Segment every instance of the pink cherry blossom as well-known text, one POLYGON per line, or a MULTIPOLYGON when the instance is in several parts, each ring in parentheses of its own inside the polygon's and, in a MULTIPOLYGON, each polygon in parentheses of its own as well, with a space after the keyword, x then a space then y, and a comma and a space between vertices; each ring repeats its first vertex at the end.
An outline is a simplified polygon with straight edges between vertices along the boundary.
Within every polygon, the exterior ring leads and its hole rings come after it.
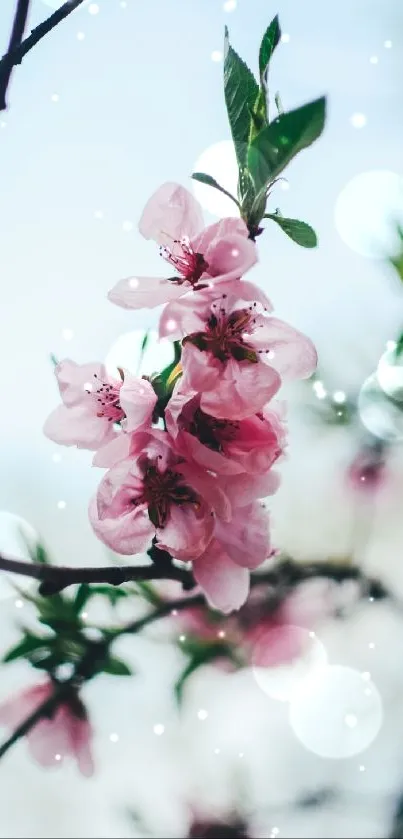
MULTIPOLYGON (((54 710, 50 716, 40 720, 26 735, 30 751, 34 759, 44 767, 56 767, 62 764, 64 757, 71 757, 76 760, 80 771, 86 777, 92 776, 94 769, 90 746, 92 737, 92 729, 87 717, 85 709, 77 695, 72 695, 71 699, 65 701, 54 710)), ((7 700, 0 705, 0 724, 9 727, 12 731, 17 727, 44 702, 53 694, 52 682, 48 681, 29 688, 7 700)))
POLYGON ((167 433, 155 431, 148 438, 139 457, 124 460, 106 473, 90 506, 90 519, 97 536, 114 550, 122 554, 135 554, 148 548, 152 540, 156 536, 158 546, 167 550, 176 558, 190 560, 205 551, 213 533, 216 513, 225 520, 230 517, 231 509, 226 496, 213 476, 191 464, 185 462, 175 451, 167 433))
POLYGON ((280 376, 286 379, 304 378, 310 375, 315 368, 317 360, 316 350, 308 338, 287 324, 264 313, 257 301, 243 306, 237 293, 236 284, 232 284, 232 291, 215 300, 207 299, 203 313, 200 308, 192 315, 187 311, 181 362, 183 369, 182 388, 199 392, 201 396, 200 406, 203 411, 220 419, 239 420, 260 412, 265 404, 274 396, 281 384, 280 376))
POLYGON ((283 451, 285 443, 285 427, 274 407, 270 411, 266 409, 261 413, 239 420, 218 419, 202 410, 200 406, 201 394, 183 391, 180 380, 176 386, 165 412, 167 427, 171 434, 176 440, 177 447, 188 457, 208 469, 220 474, 267 472, 283 451))
POLYGON ((193 575, 205 594, 210 606, 226 614, 241 607, 246 601, 249 591, 249 569, 254 569, 272 555, 270 540, 269 517, 266 511, 258 501, 233 510, 233 516, 230 522, 224 522, 217 518, 214 533, 214 537, 203 554, 193 560, 193 575))
POLYGON ((254 243, 249 239, 247 225, 239 218, 226 218, 204 229, 201 208, 191 193, 179 185, 167 183, 157 190, 148 202, 140 220, 139 230, 146 239, 154 239, 161 247, 161 254, 170 266, 173 275, 166 279, 151 277, 132 277, 120 280, 107 296, 114 303, 127 309, 151 308, 181 297, 191 290, 196 291, 206 288, 211 284, 226 283, 239 278, 257 262, 257 252, 254 243))
POLYGON ((150 423, 157 399, 151 384, 146 380, 122 371, 122 380, 118 381, 109 375, 102 363, 92 363, 80 365, 66 358, 56 366, 55 371, 63 404, 56 408, 47 419, 43 432, 52 440, 63 445, 96 450, 115 440, 119 434, 115 427, 118 423, 122 430, 128 433, 138 431, 150 423))

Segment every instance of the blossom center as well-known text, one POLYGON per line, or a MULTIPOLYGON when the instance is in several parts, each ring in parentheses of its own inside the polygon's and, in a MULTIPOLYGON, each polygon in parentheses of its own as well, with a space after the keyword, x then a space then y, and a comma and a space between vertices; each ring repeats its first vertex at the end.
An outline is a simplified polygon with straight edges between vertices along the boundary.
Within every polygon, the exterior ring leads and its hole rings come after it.
POLYGON ((198 288, 198 282, 209 266, 201 253, 194 251, 188 237, 183 237, 179 240, 174 240, 175 250, 165 246, 161 250, 162 255, 175 269, 180 276, 172 278, 172 281, 180 285, 186 282, 192 285, 193 288, 198 288))
POLYGON ((98 378, 97 374, 94 374, 94 386, 91 382, 83 387, 94 403, 94 407, 96 411, 96 416, 100 418, 102 417, 106 419, 110 422, 118 423, 126 416, 120 404, 120 389, 123 383, 115 383, 111 384, 103 381, 98 378))
POLYGON ((247 340, 248 334, 253 331, 253 319, 250 312, 246 309, 238 309, 227 315, 225 308, 220 308, 220 310, 211 314, 207 322, 205 331, 191 334, 183 338, 183 344, 192 343, 200 350, 209 352, 216 358, 223 362, 228 361, 231 357, 238 361, 247 360, 254 363, 258 360, 256 352, 247 340))
POLYGON ((133 499, 133 505, 146 504, 148 509, 148 514, 151 521, 157 528, 163 528, 168 521, 172 505, 190 504, 197 508, 201 505, 195 492, 183 483, 183 478, 180 474, 169 468, 161 472, 158 468, 158 461, 147 459, 144 466, 143 489, 141 496, 133 499))
POLYGON ((232 421, 224 419, 218 419, 212 416, 205 414, 199 407, 194 413, 192 420, 189 424, 188 429, 189 433, 198 438, 202 444, 215 451, 220 452, 224 450, 226 444, 233 440, 236 436, 239 429, 239 422, 232 421))

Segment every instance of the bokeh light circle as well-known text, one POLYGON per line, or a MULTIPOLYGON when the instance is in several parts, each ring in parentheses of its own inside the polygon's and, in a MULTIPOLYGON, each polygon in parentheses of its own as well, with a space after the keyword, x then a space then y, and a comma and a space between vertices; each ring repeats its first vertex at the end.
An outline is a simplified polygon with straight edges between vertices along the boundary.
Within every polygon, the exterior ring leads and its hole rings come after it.
POLYGON ((377 370, 377 376, 378 382, 382 390, 389 396, 402 403, 403 410, 403 358, 396 358, 396 353, 394 349, 392 350, 387 350, 382 356, 379 362, 377 370))
MULTIPOLYGON (((232 141, 223 141, 212 145, 202 152, 193 167, 193 172, 201 172, 212 176, 219 184, 237 198, 238 167, 234 147, 232 141)), ((239 212, 234 202, 218 190, 192 179, 192 184, 195 196, 205 210, 218 217, 239 216, 239 212)))
POLYGON ((327 663, 327 654, 325 648, 314 633, 306 628, 295 625, 285 624, 264 629, 260 634, 254 644, 251 657, 254 677, 260 688, 271 698, 285 702, 289 701, 296 690, 312 679, 316 679, 327 663))
POLYGON ((335 225, 341 238, 351 249, 368 258, 384 258, 397 250, 399 242, 396 226, 397 221, 403 222, 403 178, 394 172, 383 170, 374 170, 358 174, 346 184, 338 196, 335 207, 335 225))
POLYGON ((381 698, 375 685, 357 670, 345 666, 336 665, 325 668, 319 675, 317 679, 306 682, 293 694, 289 707, 289 721, 296 736, 306 749, 321 757, 333 759, 342 759, 352 757, 359 754, 370 746, 380 731, 383 721, 383 711, 381 698))
POLYGON ((367 378, 360 390, 358 398, 358 411, 362 424, 375 436, 380 439, 391 442, 403 439, 403 410, 398 405, 394 404, 385 392, 380 385, 377 374, 373 374, 367 378))

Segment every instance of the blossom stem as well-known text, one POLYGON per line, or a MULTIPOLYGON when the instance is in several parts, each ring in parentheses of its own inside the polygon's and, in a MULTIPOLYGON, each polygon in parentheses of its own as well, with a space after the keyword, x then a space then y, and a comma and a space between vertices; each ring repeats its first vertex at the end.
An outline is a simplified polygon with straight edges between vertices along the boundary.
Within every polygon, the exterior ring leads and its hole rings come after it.
POLYGON ((29 0, 18 0, 18 3, 8 49, 4 56, 0 60, 0 111, 5 110, 7 106, 6 97, 13 67, 21 63, 26 54, 44 37, 81 4, 85 0, 68 0, 44 21, 36 27, 26 39, 22 40, 23 33, 25 28, 29 5, 29 0))

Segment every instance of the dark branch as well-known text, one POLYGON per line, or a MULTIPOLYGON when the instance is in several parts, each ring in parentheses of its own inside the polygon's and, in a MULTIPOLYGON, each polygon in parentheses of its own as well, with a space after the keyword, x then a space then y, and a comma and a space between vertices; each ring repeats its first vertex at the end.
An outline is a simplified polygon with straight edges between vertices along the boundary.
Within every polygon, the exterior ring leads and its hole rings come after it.
MULTIPOLYGON (((8 47, 7 54, 10 54, 20 46, 24 33, 28 15, 30 0, 18 0, 11 34, 8 47)), ((0 79, 0 110, 6 109, 6 93, 10 81, 13 65, 9 63, 0 79)))
POLYGON ((175 580, 181 583, 186 590, 193 588, 195 584, 191 573, 187 570, 165 562, 159 564, 155 563, 144 566, 125 566, 87 567, 77 568, 61 566, 55 566, 39 563, 32 563, 6 557, 0 553, 0 570, 33 578, 40 582, 39 593, 44 596, 53 595, 74 584, 89 583, 107 583, 114 586, 118 586, 126 582, 164 579, 175 580))
POLYGON ((0 111, 6 109, 6 94, 13 67, 21 63, 26 54, 44 37, 78 7, 85 0, 68 0, 58 9, 44 21, 36 27, 26 39, 21 42, 26 20, 26 15, 28 11, 29 0, 19 0, 17 11, 9 46, 7 53, 0 59, 0 111), (21 8, 19 13, 19 8, 26 6, 25 20, 23 20, 23 9, 21 8), (16 21, 18 13, 19 17, 18 30, 17 29, 16 21), (13 40, 13 34, 15 29, 17 30, 14 41, 13 40))

